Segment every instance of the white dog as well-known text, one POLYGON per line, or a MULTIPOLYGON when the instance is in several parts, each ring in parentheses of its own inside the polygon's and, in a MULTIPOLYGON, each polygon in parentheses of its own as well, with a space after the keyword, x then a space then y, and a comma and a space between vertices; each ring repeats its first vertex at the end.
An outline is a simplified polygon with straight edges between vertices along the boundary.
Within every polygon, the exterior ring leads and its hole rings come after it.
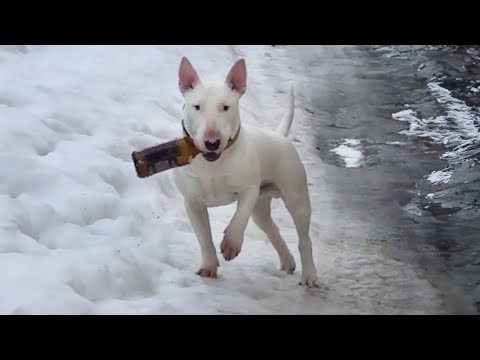
POLYGON ((203 277, 216 278, 219 263, 212 237, 207 207, 223 206, 238 201, 235 214, 224 232, 224 237, 220 247, 225 260, 230 261, 240 253, 244 238, 244 232, 251 215, 257 227, 264 231, 278 253, 282 270, 289 274, 295 271, 295 261, 271 216, 271 197, 281 197, 294 221, 299 239, 299 249, 303 271, 301 282, 302 286, 314 287, 318 281, 312 254, 312 243, 309 235, 311 208, 304 166, 294 146, 287 138, 292 123, 294 108, 294 96, 292 87, 289 109, 277 132, 241 125, 239 102, 247 87, 247 76, 246 65, 243 59, 237 61, 228 74, 224 82, 213 84, 203 84, 189 60, 183 57, 179 69, 179 87, 185 101, 183 128, 185 135, 191 137, 202 154, 194 158, 190 165, 174 169, 175 183, 184 197, 186 211, 198 239, 201 249, 202 262, 197 274, 203 277))

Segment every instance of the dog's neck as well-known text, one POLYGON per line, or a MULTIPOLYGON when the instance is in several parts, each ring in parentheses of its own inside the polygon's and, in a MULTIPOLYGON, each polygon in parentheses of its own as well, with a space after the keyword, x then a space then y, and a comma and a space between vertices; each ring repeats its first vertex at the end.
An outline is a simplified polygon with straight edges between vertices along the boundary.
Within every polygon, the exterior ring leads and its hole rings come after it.
MULTIPOLYGON (((232 146, 237 140, 239 136, 241 129, 241 125, 240 123, 237 131, 233 138, 230 138, 226 147, 225 150, 232 146)), ((191 137, 187 130, 185 126, 184 120, 182 120, 182 126, 184 134, 186 137, 191 138, 191 137)))

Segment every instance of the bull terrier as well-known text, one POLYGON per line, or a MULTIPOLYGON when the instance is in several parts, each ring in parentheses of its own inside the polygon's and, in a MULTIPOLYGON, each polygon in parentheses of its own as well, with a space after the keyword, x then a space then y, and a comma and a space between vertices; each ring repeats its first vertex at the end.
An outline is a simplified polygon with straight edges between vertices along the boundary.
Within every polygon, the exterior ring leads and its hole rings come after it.
POLYGON ((299 240, 298 247, 301 259, 302 271, 301 285, 308 287, 317 287, 318 279, 312 253, 312 243, 309 233, 310 229, 311 207, 306 172, 296 148, 287 138, 290 130, 294 114, 294 91, 292 86, 289 96, 289 107, 277 130, 270 130, 242 124, 239 107, 240 100, 247 88, 247 72, 245 59, 240 59, 235 63, 224 80, 216 83, 203 83, 189 60, 183 56, 179 69, 179 89, 184 99, 183 119, 182 123, 184 135, 190 137, 201 153, 187 166, 174 169, 174 181, 184 199, 185 209, 201 248, 201 264, 196 274, 204 277, 217 278, 219 263, 212 237, 208 208, 237 203, 235 214, 226 228, 220 247, 221 253, 226 261, 231 261, 239 255, 244 239, 244 232, 250 218, 266 235, 278 254, 282 270, 292 275, 296 266, 294 259, 271 216, 271 198, 281 198, 293 219, 299 240))

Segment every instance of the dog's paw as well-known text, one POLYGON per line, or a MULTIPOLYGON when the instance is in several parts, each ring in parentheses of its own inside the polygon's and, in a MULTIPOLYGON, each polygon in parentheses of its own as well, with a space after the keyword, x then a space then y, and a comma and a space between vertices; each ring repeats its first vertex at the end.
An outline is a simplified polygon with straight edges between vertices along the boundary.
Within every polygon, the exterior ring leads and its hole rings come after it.
POLYGON ((302 280, 299 284, 299 285, 310 288, 319 288, 319 281, 317 275, 313 272, 311 273, 304 273, 302 276, 302 280))
POLYGON ((289 256, 282 259, 281 260, 281 270, 286 272, 288 274, 293 274, 296 268, 296 264, 294 259, 292 255, 289 256))
POLYGON ((221 253, 226 261, 230 261, 237 257, 241 250, 242 245, 243 241, 243 233, 236 231, 233 227, 230 226, 225 230, 225 234, 222 242, 220 246, 221 253))
POLYGON ((225 235, 221 244, 220 249, 223 256, 226 261, 230 261, 237 257, 241 250, 241 245, 240 245, 236 242, 232 241, 231 238, 226 235, 225 235))
POLYGON ((202 277, 212 278, 216 279, 217 277, 217 270, 218 266, 216 265, 214 266, 203 266, 195 273, 198 275, 202 277))

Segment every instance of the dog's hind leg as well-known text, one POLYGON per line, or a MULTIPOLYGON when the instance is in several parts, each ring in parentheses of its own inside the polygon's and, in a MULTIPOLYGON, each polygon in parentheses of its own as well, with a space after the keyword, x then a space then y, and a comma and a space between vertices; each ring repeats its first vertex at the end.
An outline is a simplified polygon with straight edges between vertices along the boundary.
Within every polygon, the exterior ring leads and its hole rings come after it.
POLYGON ((290 162, 289 176, 280 177, 276 184, 280 192, 281 197, 293 219, 297 232, 299 241, 298 248, 300 253, 302 268, 302 276, 301 285, 309 287, 314 287, 318 286, 318 279, 313 257, 312 242, 310 236, 311 206, 305 170, 302 164, 299 160, 290 162))
POLYGON ((295 261, 284 240, 281 236, 278 229, 271 216, 271 202, 272 198, 268 196, 263 196, 258 199, 252 214, 252 218, 255 224, 265 233, 278 254, 280 261, 282 271, 283 270, 288 274, 292 274, 295 269, 295 261))

